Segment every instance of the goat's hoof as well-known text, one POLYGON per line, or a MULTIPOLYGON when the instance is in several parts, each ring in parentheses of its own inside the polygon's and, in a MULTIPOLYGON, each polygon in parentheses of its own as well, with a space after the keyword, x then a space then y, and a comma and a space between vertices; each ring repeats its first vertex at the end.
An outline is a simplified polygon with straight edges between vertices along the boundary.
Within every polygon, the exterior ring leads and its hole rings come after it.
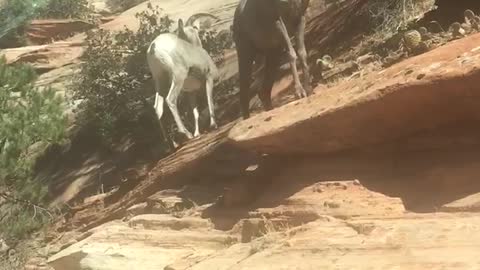
POLYGON ((302 93, 296 93, 295 97, 297 98, 295 99, 301 99, 305 97, 306 96, 302 93))
POLYGON ((195 132, 193 136, 195 138, 201 135, 199 134, 201 133, 197 132, 199 133, 195 132))
POLYGON ((172 141, 172 143, 173 149, 171 150, 174 150, 178 148, 179 146, 179 144, 174 141, 172 141))
POLYGON ((242 116, 243 120, 249 119, 250 117, 250 112, 248 111, 242 111, 242 116))
POLYGON ((303 88, 302 97, 304 98, 309 96, 309 92, 308 92, 304 89, 303 88))
POLYGON ((303 98, 307 96, 307 94, 305 90, 302 86, 297 86, 296 89, 296 95, 297 99, 299 99, 303 98))
POLYGON ((185 135, 188 139, 193 139, 193 135, 189 132, 186 132, 185 135))
POLYGON ((218 125, 216 123, 212 123, 210 126, 211 129, 214 130, 218 129, 218 125))
POLYGON ((314 94, 314 92, 311 86, 310 86, 305 89, 306 91, 306 96, 310 96, 310 95, 314 94))

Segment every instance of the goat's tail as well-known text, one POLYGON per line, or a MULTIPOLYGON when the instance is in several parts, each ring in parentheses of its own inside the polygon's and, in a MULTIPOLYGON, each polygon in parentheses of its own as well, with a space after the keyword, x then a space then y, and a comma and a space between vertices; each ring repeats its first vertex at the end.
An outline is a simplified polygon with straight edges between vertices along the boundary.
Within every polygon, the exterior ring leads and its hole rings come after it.
POLYGON ((148 50, 148 53, 152 55, 156 54, 155 53, 155 42, 152 42, 148 50))

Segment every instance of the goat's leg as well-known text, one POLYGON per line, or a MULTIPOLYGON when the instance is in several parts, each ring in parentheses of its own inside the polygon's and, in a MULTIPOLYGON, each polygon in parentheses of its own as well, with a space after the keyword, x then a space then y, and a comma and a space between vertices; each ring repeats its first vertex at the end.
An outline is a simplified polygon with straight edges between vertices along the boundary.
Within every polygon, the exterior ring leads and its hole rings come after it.
POLYGON ((307 95, 304 88, 303 87, 300 82, 300 81, 297 68, 296 63, 297 56, 292 44, 287 30, 282 18, 280 16, 276 23, 277 30, 281 33, 287 46, 289 53, 291 71, 294 79, 295 88, 297 97, 298 98, 306 97, 307 95))
POLYGON ((193 93, 189 93, 188 96, 190 104, 192 107, 195 124, 195 128, 194 135, 192 136, 196 137, 200 135, 199 128, 199 115, 197 98, 196 94, 198 93, 194 92, 193 93))
POLYGON ((215 119, 215 112, 213 96, 213 78, 209 77, 206 80, 206 86, 205 84, 209 112, 210 118, 210 126, 212 129, 216 129, 219 127, 218 126, 215 119))
POLYGON ((154 78, 155 90, 155 96, 154 109, 159 121, 159 125, 164 139, 167 143, 171 150, 174 150, 178 146, 173 139, 169 136, 168 135, 164 127, 162 120, 164 105, 164 98, 160 95, 158 91, 160 90, 159 87, 160 83, 159 83, 158 79, 154 78))
POLYGON ((272 109, 271 92, 277 73, 279 62, 280 62, 281 50, 275 50, 267 53, 265 59, 264 78, 262 88, 259 93, 259 97, 261 101, 265 111, 268 111, 272 109))
POLYGON ((160 128, 162 133, 162 135, 169 145, 171 144, 168 136, 165 130, 161 119, 163 115, 163 107, 164 99, 156 91, 155 96, 154 108, 159 121, 160 128))
POLYGON ((188 139, 192 139, 193 137, 192 135, 184 125, 179 114, 177 104, 179 95, 183 88, 184 78, 185 80, 186 76, 181 76, 177 74, 172 76, 172 80, 170 89, 166 99, 169 107, 171 111, 178 128, 179 132, 184 133, 188 139))
POLYGON ((302 16, 298 27, 296 35, 296 39, 298 54, 300 61, 302 65, 303 77, 303 85, 307 95, 313 94, 312 93, 312 89, 310 80, 310 72, 309 67, 307 61, 307 53, 305 45, 305 39, 304 41, 305 33, 306 20, 305 16, 302 16))
POLYGON ((244 40, 243 40, 236 43, 238 61, 239 69, 240 93, 240 103, 243 119, 248 119, 250 116, 249 108, 250 98, 250 90, 252 70, 253 61, 255 56, 254 49, 244 40))

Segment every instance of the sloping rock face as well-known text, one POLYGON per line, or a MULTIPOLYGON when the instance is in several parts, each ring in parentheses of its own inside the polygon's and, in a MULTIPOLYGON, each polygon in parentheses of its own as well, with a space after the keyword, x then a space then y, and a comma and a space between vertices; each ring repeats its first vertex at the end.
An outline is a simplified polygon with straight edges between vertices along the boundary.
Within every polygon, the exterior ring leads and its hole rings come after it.
POLYGON ((467 38, 459 40, 414 58, 409 59, 387 69, 360 78, 347 81, 329 89, 316 88, 316 95, 283 106, 266 113, 261 113, 237 124, 230 132, 229 139, 237 146, 265 153, 274 154, 310 153, 321 154, 329 153, 379 144, 400 139, 419 132, 434 130, 439 127, 459 123, 477 122, 480 117, 479 108, 480 92, 475 87, 480 83, 479 50, 480 33, 467 38))
POLYGON ((26 30, 26 34, 28 39, 34 44, 43 44, 51 41, 54 39, 62 39, 79 32, 83 32, 93 28, 95 26, 92 24, 81 20, 69 19, 59 19, 55 20, 52 19, 48 20, 33 20, 29 25, 26 30))
POLYGON ((51 44, 30 46, 3 50, 0 52, 0 56, 5 56, 8 63, 27 63, 29 64, 40 73, 46 72, 63 67, 70 64, 79 63, 79 58, 83 52, 83 42, 62 41, 51 44))
MULTIPOLYGON (((204 170, 227 177, 234 177, 236 170, 224 172, 221 169, 217 170, 211 170, 226 161, 228 165, 229 159, 225 156, 229 153, 224 150, 226 134, 233 124, 229 124, 211 133, 193 140, 188 144, 173 154, 159 161, 153 169, 139 172, 140 175, 137 181, 142 180, 134 188, 127 186, 123 187, 113 196, 118 196, 116 200, 110 200, 111 204, 102 209, 94 211, 90 208, 83 208, 75 213, 75 217, 70 221, 74 228, 78 226, 87 230, 124 215, 130 207, 142 202, 155 193, 160 190, 169 188, 173 185, 182 185, 187 183, 193 178, 197 178, 202 181, 204 176, 201 172, 204 170)), ((238 163, 234 166, 240 167, 244 164, 238 163)), ((237 157, 241 155, 237 153, 237 157)))
POLYGON ((450 212, 470 211, 475 212, 479 212, 480 210, 480 193, 477 193, 455 201, 445 205, 441 208, 441 211, 450 212))

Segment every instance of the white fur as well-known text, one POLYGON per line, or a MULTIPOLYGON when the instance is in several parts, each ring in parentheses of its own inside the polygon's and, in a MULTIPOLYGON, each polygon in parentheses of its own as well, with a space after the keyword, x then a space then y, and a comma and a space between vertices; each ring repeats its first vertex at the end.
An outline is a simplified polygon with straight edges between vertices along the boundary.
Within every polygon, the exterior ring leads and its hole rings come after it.
MULTIPOLYGON (((151 43, 147 53, 147 62, 151 72, 154 81, 156 94, 154 107, 159 121, 163 114, 163 108, 164 98, 171 111, 178 128, 179 132, 184 133, 189 139, 200 135, 199 128, 199 116, 198 107, 195 96, 196 92, 205 86, 210 116, 210 124, 212 128, 217 128, 214 112, 214 107, 212 93, 214 80, 218 77, 218 71, 213 61, 206 51, 201 46, 198 35, 198 20, 189 26, 183 26, 183 22, 179 20, 179 29, 190 35, 186 37, 187 41, 179 37, 180 34, 165 33, 160 35, 151 43), (193 113, 195 120, 195 129, 193 137, 184 125, 180 117, 177 106, 177 101, 179 96, 182 91, 188 94, 193 108, 193 113), (168 89, 161 89, 161 87, 170 83, 168 89)), ((164 136, 167 136, 160 122, 162 130, 164 136)))

